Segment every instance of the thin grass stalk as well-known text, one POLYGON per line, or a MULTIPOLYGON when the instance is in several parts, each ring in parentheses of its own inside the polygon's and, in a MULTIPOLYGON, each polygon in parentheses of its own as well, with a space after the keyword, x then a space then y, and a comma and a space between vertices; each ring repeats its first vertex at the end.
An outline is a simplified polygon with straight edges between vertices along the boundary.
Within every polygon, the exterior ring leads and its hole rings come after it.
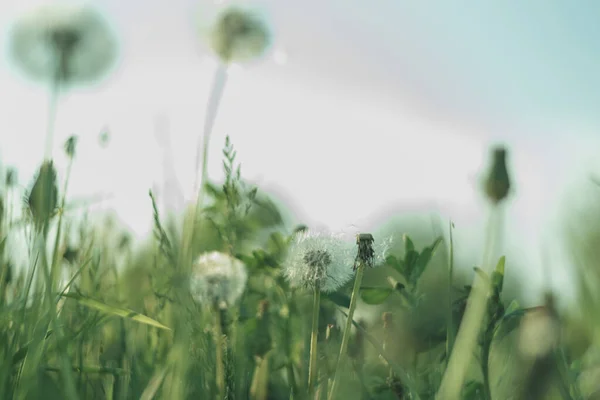
POLYGON ((59 275, 59 271, 58 267, 59 261, 59 252, 58 250, 60 242, 60 238, 62 233, 62 224, 64 212, 64 208, 66 201, 67 191, 71 173, 73 162, 73 157, 70 157, 69 160, 64 184, 63 189, 63 195, 61 201, 60 208, 57 225, 57 230, 54 243, 52 255, 52 259, 51 274, 53 285, 52 292, 56 292, 58 287, 59 275))
POLYGON ((309 364, 308 379, 308 393, 309 397, 313 395, 318 377, 317 367, 318 355, 318 333, 319 323, 320 301, 320 282, 316 280, 313 295, 312 325, 311 334, 309 364))
POLYGON ((214 328, 215 352, 215 356, 216 366, 215 370, 218 395, 218 400, 223 400, 226 398, 225 375, 225 361, 223 349, 223 336, 221 314, 219 309, 215 306, 214 313, 215 317, 214 328))
POLYGON ((447 329, 446 352, 446 357, 450 356, 455 340, 455 330, 453 312, 453 292, 452 294, 453 286, 454 260, 453 231, 453 222, 449 220, 449 247, 450 245, 449 254, 448 281, 448 318, 447 329))
POLYGON ((335 399, 336 392, 341 380, 341 370, 347 355, 347 351, 353 320, 353 315, 356 308, 365 267, 365 263, 361 260, 358 265, 350 303, 345 327, 340 347, 340 351, 336 365, 334 376, 331 386, 331 388, 328 399, 331 400, 335 399))
MULTIPOLYGON (((485 316, 490 288, 490 281, 483 278, 476 273, 465 311, 448 364, 439 389, 436 395, 437 400, 460 400, 460 395, 477 341, 478 336, 485 316)), ((492 259, 498 234, 501 227, 501 208, 496 205, 492 207, 489 219, 483 260, 483 269, 487 274, 491 271, 492 259)))

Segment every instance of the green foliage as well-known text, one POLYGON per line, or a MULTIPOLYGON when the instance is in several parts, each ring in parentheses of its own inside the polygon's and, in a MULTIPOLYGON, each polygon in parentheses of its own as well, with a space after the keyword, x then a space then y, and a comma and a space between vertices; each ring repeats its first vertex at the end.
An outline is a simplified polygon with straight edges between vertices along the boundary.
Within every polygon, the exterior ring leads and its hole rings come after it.
MULTIPOLYGON (((130 246, 110 239, 127 236, 122 232, 100 230, 84 221, 76 230, 59 231, 52 256, 62 277, 52 289, 42 263, 31 262, 31 269, 16 268, 10 260, 14 251, 7 239, 12 229, 33 228, 46 233, 52 228, 57 207, 41 202, 36 194, 45 170, 40 170, 27 202, 31 218, 18 225, 6 205, 0 212, 0 398, 172 399, 215 398, 222 389, 228 398, 260 400, 285 398, 306 399, 312 303, 311 294, 291 288, 280 273, 293 235, 308 228, 301 224, 290 232, 284 225, 281 210, 263 193, 243 180, 232 143, 227 137, 223 151, 224 184, 207 183, 206 190, 210 201, 201 208, 191 251, 195 256, 208 251, 226 252, 244 264, 249 277, 238 302, 224 309, 195 302, 190 293, 190 276, 178 268, 182 246, 178 219, 162 220, 153 192, 149 192, 154 230, 150 243, 133 252, 130 246), (220 389, 218 376, 226 385, 220 389)), ((354 314, 346 361, 336 370, 343 326, 351 300, 348 287, 321 296, 318 323, 318 390, 324 399, 330 382, 339 371, 339 398, 398 399, 433 399, 448 368, 448 359, 471 292, 471 286, 455 287, 453 282, 443 281, 444 290, 427 288, 421 282, 444 240, 440 237, 419 249, 408 235, 404 235, 402 254, 388 255, 381 271, 388 284, 360 286, 360 313, 354 314), (384 319, 368 315, 385 310, 384 319)), ((506 305, 501 301, 505 284, 506 259, 502 256, 490 276, 477 267, 474 273, 491 284, 484 323, 480 331, 472 365, 460 398, 490 400, 496 380, 490 367, 494 345, 508 341, 522 329, 522 321, 533 309, 522 308, 515 300, 506 305)), ((586 365, 561 341, 550 361, 560 370, 559 380, 575 400, 583 399, 577 383, 585 376, 586 365)), ((56 174, 52 171, 49 182, 51 203, 58 196, 56 174)), ((66 225, 79 223, 70 213, 70 207, 59 207, 66 225)), ((12 173, 10 190, 19 192, 12 173)), ((67 154, 75 155, 74 139, 67 154)), ((30 253, 36 242, 28 242, 30 253)), ((516 352, 511 359, 521 360, 516 352)))

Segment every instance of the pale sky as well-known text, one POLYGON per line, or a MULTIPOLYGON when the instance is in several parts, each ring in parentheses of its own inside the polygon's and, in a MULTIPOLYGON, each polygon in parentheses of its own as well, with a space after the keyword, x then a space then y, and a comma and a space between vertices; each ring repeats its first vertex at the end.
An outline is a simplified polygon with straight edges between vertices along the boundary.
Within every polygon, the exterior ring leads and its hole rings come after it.
MULTIPOLYGON (((566 1, 490 2, 418 2, 403 0, 362 1, 358 0, 265 0, 259 4, 268 14, 275 28, 274 52, 266 59, 231 73, 211 143, 209 178, 222 178, 221 149, 228 133, 238 153, 244 175, 265 189, 293 200, 292 208, 304 222, 320 224, 335 229, 356 225, 368 226, 368 216, 391 204, 437 203, 445 216, 456 220, 457 238, 478 247, 485 211, 477 190, 477 174, 486 164, 490 143, 506 142, 511 148, 510 162, 518 195, 508 207, 507 245, 539 272, 539 235, 552 236, 554 216, 569 183, 590 167, 600 141, 595 139, 600 101, 600 77, 598 71, 598 16, 600 5, 590 0, 571 3, 566 1)), ((152 227, 148 188, 161 183, 163 153, 155 138, 155 120, 159 115, 168 118, 177 172, 188 197, 191 193, 196 137, 200 135, 214 62, 195 32, 196 14, 202 10, 206 20, 218 6, 208 1, 180 0, 98 0, 93 2, 109 17, 121 42, 121 58, 116 73, 97 87, 74 90, 60 103, 55 142, 57 156, 65 138, 76 132, 82 139, 73 174, 71 192, 74 197, 108 192, 116 197, 109 204, 140 237, 152 227), (96 137, 106 126, 112 138, 107 149, 99 149, 96 137)), ((28 184, 43 151, 47 98, 45 88, 30 82, 13 69, 4 55, 0 63, 0 154, 3 164, 18 166, 21 183, 28 184)), ((5 28, 28 3, 24 0, 0 1, 0 26, 5 28)), ((7 36, 3 28, 1 40, 5 49, 7 36)), ((60 168, 65 166, 64 156, 57 157, 60 168)))

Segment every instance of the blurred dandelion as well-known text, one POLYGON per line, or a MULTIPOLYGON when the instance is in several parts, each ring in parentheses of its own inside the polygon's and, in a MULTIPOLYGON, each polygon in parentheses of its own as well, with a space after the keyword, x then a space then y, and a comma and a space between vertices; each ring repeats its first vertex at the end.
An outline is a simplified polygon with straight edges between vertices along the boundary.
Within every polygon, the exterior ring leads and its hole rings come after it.
POLYGON ((317 284, 322 292, 331 292, 338 289, 350 280, 353 274, 352 268, 355 251, 351 243, 342 240, 341 235, 324 232, 305 230, 295 234, 289 248, 283 268, 284 275, 293 287, 314 289, 317 284))
POLYGON ((244 291, 247 279, 247 274, 245 265, 239 260, 226 254, 215 251, 200 255, 194 264, 190 281, 190 288, 192 296, 197 302, 222 309, 225 309, 231 306, 240 298, 244 291))
POLYGON ((255 10, 239 7, 241 6, 230 6, 221 12, 211 30, 209 37, 211 48, 224 64, 229 64, 233 62, 245 62, 254 60, 262 56, 270 46, 271 38, 270 30, 260 14, 255 10))
MULTIPOLYGON (((196 209, 203 205, 204 186, 207 178, 208 151, 210 138, 227 80, 228 72, 234 62, 246 62, 260 58, 268 50, 271 40, 271 35, 269 27, 260 13, 251 8, 238 6, 225 6, 212 18, 204 18, 199 21, 200 38, 207 43, 217 57, 219 61, 211 87, 204 120, 203 134, 198 140, 195 161, 195 180, 193 193, 197 194, 196 209)), ((183 245, 189 245, 194 230, 193 222, 188 224, 186 239, 183 245)), ((191 221, 196 221, 195 214, 191 221)))
POLYGON ((294 235, 287 252, 283 267, 284 275, 292 287, 298 287, 312 290, 313 294, 312 324, 310 346, 308 381, 308 392, 310 397, 314 392, 318 375, 317 367, 318 343, 318 333, 320 305, 320 293, 335 291, 348 282, 353 274, 351 266, 353 262, 353 249, 350 243, 343 240, 341 234, 335 234, 323 231, 313 231, 304 229, 297 231, 294 235))
POLYGON ((558 345, 561 334, 562 326, 555 304, 555 300, 554 295, 550 292, 545 293, 545 300, 544 305, 528 309, 520 322, 519 337, 519 348, 522 355, 526 357, 535 358, 540 358, 546 355, 558 345))
POLYGON ((81 84, 97 80, 107 73, 116 60, 116 43, 104 19, 93 9, 83 3, 63 3, 59 4, 45 4, 25 14, 16 21, 11 32, 10 52, 16 64, 25 74, 34 79, 50 82, 50 107, 45 152, 45 160, 52 158, 52 141, 54 120, 56 116, 56 104, 61 90, 72 84, 81 84))

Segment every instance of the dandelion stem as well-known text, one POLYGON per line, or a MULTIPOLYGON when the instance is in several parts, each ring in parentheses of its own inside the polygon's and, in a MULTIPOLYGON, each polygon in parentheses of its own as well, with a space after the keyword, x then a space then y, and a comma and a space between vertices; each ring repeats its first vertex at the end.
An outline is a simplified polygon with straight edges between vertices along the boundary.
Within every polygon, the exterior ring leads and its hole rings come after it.
MULTIPOLYGON (((490 280, 483 279, 479 274, 475 274, 471 292, 467 301, 466 309, 456 337, 455 345, 450 356, 447 368, 436 396, 437 400, 459 400, 461 391, 477 340, 485 314, 490 287, 490 280)), ((496 236, 500 227, 501 208, 495 204, 491 210, 485 248, 484 246, 483 269, 486 273, 490 272, 496 236)))
POLYGON ((333 400, 335 397, 336 392, 341 376, 341 370, 345 360, 352 326, 354 310, 355 311, 359 294, 365 267, 365 263, 361 261, 358 266, 357 270, 349 307, 348 314, 340 348, 340 352, 338 358, 335 370, 334 378, 331 385, 331 390, 328 399, 333 400))
POLYGON ((318 375, 317 370, 318 346, 318 328, 319 322, 320 300, 320 292, 321 292, 319 279, 315 283, 313 295, 313 303, 312 322, 309 363, 308 384, 308 393, 310 398, 313 395, 315 388, 318 375))
POLYGON ((224 365, 223 342, 223 333, 222 328, 221 313, 217 306, 214 308, 215 320, 215 324, 214 328, 215 338, 216 364, 216 381, 218 393, 218 399, 220 400, 225 399, 225 370, 224 365))
POLYGON ((208 158, 209 141, 216 118, 221 97, 222 97, 227 79, 227 66, 221 63, 215 73, 210 93, 205 116, 203 132, 202 136, 198 141, 195 162, 195 180, 193 193, 197 196, 196 203, 191 217, 184 225, 184 231, 182 243, 184 258, 184 266, 191 265, 193 255, 191 250, 191 246, 194 242, 194 237, 197 230, 197 218, 203 206, 204 198, 204 187, 206 183, 208 158), (202 168, 200 172, 200 163, 202 163, 202 168))
POLYGON ((62 81, 61 76, 60 68, 58 68, 55 76, 52 80, 50 90, 50 94, 48 112, 44 153, 44 160, 48 161, 52 159, 54 134, 57 111, 58 101, 60 93, 60 86, 62 81))
POLYGON ((453 233, 453 223, 451 220, 449 223, 449 241, 450 243, 448 277, 449 281, 448 285, 448 316, 447 331, 446 354, 447 358, 451 354, 455 339, 455 330, 453 314, 453 295, 452 291, 453 287, 454 258, 453 233))
POLYGON ((51 274, 53 287, 52 292, 56 292, 58 285, 58 263, 59 255, 58 249, 60 241, 62 230, 62 223, 64 211, 66 200, 66 196, 73 162, 73 158, 71 156, 69 159, 63 190, 63 195, 61 201, 58 219, 57 230, 55 238, 52 256, 51 274))
POLYGON ((199 204, 202 198, 203 188, 206 182, 208 155, 208 151, 210 139, 220 103, 225 87, 227 80, 227 66, 221 63, 215 72, 207 106, 205 118, 202 138, 198 141, 195 162, 196 180, 195 182, 194 193, 198 193, 199 199, 199 204), (202 168, 200 171, 200 162, 202 162, 202 168))

